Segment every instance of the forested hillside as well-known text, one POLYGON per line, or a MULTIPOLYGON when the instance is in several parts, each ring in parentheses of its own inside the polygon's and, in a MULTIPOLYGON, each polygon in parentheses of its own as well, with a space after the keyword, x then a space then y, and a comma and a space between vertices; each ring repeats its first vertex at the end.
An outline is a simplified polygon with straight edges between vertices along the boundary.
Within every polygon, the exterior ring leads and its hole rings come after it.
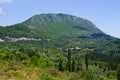
POLYGON ((120 39, 111 36, 107 34, 106 34, 96 27, 91 21, 78 17, 66 14, 38 14, 40 15, 36 15, 21 23, 9 26, 0 26, 0 76, 0 80, 10 80, 8 79, 17 80, 115 80, 119 80, 120 72, 119 68, 120 62, 120 39))

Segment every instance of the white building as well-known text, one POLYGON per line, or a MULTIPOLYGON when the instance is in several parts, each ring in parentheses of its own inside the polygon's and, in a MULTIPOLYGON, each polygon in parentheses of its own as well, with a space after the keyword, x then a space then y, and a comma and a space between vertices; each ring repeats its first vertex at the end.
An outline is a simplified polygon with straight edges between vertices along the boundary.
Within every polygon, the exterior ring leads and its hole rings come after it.
POLYGON ((0 38, 0 42, 6 42, 4 40, 0 38))

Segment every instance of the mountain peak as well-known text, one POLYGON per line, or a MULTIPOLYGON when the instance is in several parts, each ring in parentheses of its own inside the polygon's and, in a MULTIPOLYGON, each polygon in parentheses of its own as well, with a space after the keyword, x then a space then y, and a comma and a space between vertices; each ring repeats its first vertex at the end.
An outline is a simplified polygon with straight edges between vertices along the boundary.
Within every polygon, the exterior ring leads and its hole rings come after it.
MULTIPOLYGON (((28 21, 33 22, 39 22, 44 23, 49 22, 47 23, 52 22, 58 22, 64 19, 71 20, 73 19, 73 16, 61 13, 57 14, 49 13, 45 14, 41 14, 35 15, 28 20, 28 21)), ((75 18, 75 17, 74 16, 74 18, 75 18)))
POLYGON ((14 25, 7 27, 6 26, 6 31, 8 28, 9 34, 10 35, 5 34, 5 36, 9 36, 20 37, 24 36, 25 37, 31 37, 46 38, 53 39, 70 38, 76 38, 76 39, 80 38, 84 38, 99 37, 97 38, 101 37, 105 37, 104 33, 100 30, 90 21, 86 19, 84 19, 80 17, 75 16, 67 14, 60 13, 58 14, 49 13, 45 14, 38 14, 33 16, 27 20, 19 24, 14 25), (14 29, 14 31, 13 31, 9 29, 14 29), (22 32, 24 33, 21 33, 22 32))
POLYGON ((66 22, 74 23, 80 25, 82 26, 80 27, 86 27, 90 29, 91 28, 97 28, 98 29, 92 22, 86 19, 79 17, 67 14, 61 13, 56 14, 52 13, 49 13, 45 14, 38 14, 33 16, 24 22, 24 23, 28 25, 28 24, 34 26, 37 24, 40 26, 40 25, 47 24, 59 23, 66 22))

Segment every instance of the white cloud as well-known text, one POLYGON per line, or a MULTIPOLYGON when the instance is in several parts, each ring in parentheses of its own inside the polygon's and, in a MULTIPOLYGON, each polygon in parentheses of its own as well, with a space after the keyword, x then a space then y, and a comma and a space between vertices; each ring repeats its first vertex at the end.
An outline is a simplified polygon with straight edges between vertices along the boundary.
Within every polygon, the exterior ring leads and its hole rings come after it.
POLYGON ((8 3, 12 0, 0 0, 0 4, 4 3, 8 3))
MULTIPOLYGON (((0 4, 3 4, 11 2, 13 0, 0 0, 0 4)), ((0 14, 4 14, 5 13, 1 7, 0 8, 0 14)))
POLYGON ((4 14, 5 13, 1 7, 0 10, 0 14, 4 14))

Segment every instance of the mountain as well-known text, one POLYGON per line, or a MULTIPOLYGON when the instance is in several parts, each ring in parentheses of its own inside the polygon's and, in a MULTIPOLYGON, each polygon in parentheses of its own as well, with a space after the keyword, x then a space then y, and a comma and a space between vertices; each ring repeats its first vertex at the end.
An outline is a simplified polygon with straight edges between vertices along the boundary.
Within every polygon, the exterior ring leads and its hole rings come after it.
POLYGON ((46 34, 45 36, 49 38, 53 38, 68 37, 92 37, 94 36, 95 38, 95 34, 101 37, 105 36, 105 34, 101 31, 91 22, 85 19, 78 17, 70 15, 64 14, 43 14, 39 15, 36 15, 27 20, 27 21, 23 22, 23 24, 27 26, 31 29, 35 30, 39 32, 41 32, 42 35, 46 34))
POLYGON ((0 32, 0 34, 4 34, 2 35, 0 35, 0 37, 10 36, 11 37, 22 37, 20 36, 29 37, 38 37, 45 38, 56 39, 64 37, 68 37, 81 38, 86 38, 90 37, 89 38, 93 37, 97 38, 101 38, 105 37, 103 38, 111 37, 107 35, 100 30, 91 22, 85 19, 78 17, 70 15, 64 14, 39 14, 41 15, 36 15, 21 23, 10 26, 4 27, 6 28, 1 27, 0 30, 3 32, 0 32))
POLYGON ((90 44, 91 47, 91 44, 97 44, 99 42, 104 41, 108 42, 114 40, 116 40, 117 39, 113 37, 106 34, 99 29, 90 21, 86 19, 81 18, 76 16, 65 14, 59 13, 61 14, 52 14, 48 13, 50 14, 43 14, 35 15, 27 20, 21 23, 9 26, 4 27, 0 27, 0 38, 4 39, 5 37, 18 38, 23 37, 32 38, 43 39, 43 40, 47 39, 51 40, 52 45, 54 45, 56 47, 55 45, 60 46, 81 46, 88 46, 90 44))
POLYGON ((92 80, 116 80, 119 71, 117 71, 117 65, 120 64, 120 39, 111 36, 106 34, 96 27, 91 21, 78 17, 66 14, 39 14, 41 15, 36 15, 21 23, 9 26, 4 27, 0 26, 0 76, 1 74, 0 79, 3 80, 20 80, 34 80, 32 79, 39 80, 85 80, 83 79, 92 80))
POLYGON ((4 27, 0 26, 0 47, 7 47, 5 46, 16 48, 16 46, 18 47, 22 46, 27 47, 32 45, 33 46, 38 48, 39 49, 49 49, 50 47, 50 51, 53 49, 59 49, 65 52, 66 48, 72 48, 76 50, 78 51, 73 53, 85 53, 84 50, 85 49, 92 49, 93 51, 89 57, 93 60, 107 61, 111 60, 116 61, 116 59, 119 63, 120 60, 117 60, 119 58, 118 54, 120 53, 120 39, 118 39, 107 34, 106 34, 99 29, 90 21, 86 19, 81 18, 76 16, 65 14, 52 14, 48 13, 50 14, 43 14, 35 15, 27 20, 21 23, 9 26, 4 27), (112 54, 113 58, 111 59, 110 57, 112 54), (105 56, 107 57, 109 58, 105 58, 105 56))

